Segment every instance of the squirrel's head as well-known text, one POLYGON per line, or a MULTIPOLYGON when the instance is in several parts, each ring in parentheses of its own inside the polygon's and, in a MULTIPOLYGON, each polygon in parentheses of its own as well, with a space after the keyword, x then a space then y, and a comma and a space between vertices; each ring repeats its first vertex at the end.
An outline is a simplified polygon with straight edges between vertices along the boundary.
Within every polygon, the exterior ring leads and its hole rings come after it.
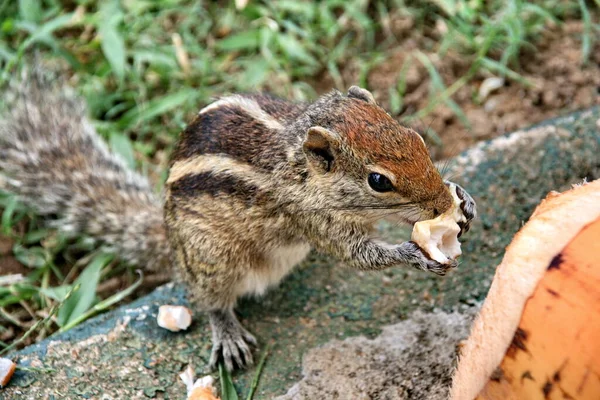
POLYGON ((336 91, 322 97, 307 110, 306 115, 311 126, 307 131, 303 144, 303 152, 308 162, 309 175, 308 184, 317 185, 321 198, 319 202, 327 207, 353 211, 366 216, 378 216, 394 215, 409 223, 433 218, 449 209, 452 204, 452 198, 430 157, 422 137, 412 129, 400 125, 387 112, 377 105, 371 93, 353 85, 346 96, 336 91))

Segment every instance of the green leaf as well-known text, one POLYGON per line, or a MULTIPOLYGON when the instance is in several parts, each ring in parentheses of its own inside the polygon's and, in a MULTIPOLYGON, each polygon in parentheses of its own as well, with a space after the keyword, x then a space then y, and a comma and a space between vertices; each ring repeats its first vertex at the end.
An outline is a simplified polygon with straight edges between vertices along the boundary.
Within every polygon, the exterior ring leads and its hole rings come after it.
MULTIPOLYGON (((54 316, 59 308, 63 304, 59 304, 52 307, 45 318, 39 320, 34 324, 19 338, 11 343, 11 344, 0 351, 0 356, 10 351, 26 340, 27 337, 37 330, 43 324, 47 324, 54 316)), ((67 301, 73 293, 73 292, 80 287, 76 286, 66 295, 65 301, 67 301)))
POLYGON ((274 7, 282 11, 285 11, 294 16, 301 16, 308 20, 313 20, 316 8, 312 2, 306 2, 287 0, 281 0, 273 3, 273 7, 274 7))
POLYGON ((50 38, 53 32, 59 29, 71 24, 73 19, 73 13, 70 13, 58 16, 46 22, 37 29, 28 39, 23 42, 19 48, 18 52, 21 53, 25 51, 31 45, 36 42, 50 38))
POLYGON ((73 287, 72 285, 61 285, 61 286, 42 288, 41 287, 40 292, 46 296, 51 298, 59 302, 62 302, 73 287))
POLYGON ((124 159, 130 169, 135 169, 136 164, 134 155, 134 151, 130 139, 126 136, 120 133, 115 132, 111 132, 109 140, 112 151, 120 155, 124 159))
POLYGON ((25 53, 28 48, 37 42, 50 41, 52 40, 52 34, 54 31, 71 24, 73 19, 73 13, 69 13, 67 14, 60 15, 46 22, 42 25, 25 40, 19 45, 16 55, 7 62, 0 76, 0 84, 8 79, 9 79, 11 74, 9 73, 12 69, 25 53))
POLYGON ((14 304, 16 304, 24 300, 26 300, 21 296, 9 295, 0 299, 0 307, 5 307, 14 304))
POLYGON ((504 65, 496 61, 486 57, 481 59, 481 65, 489 70, 493 72, 498 73, 511 79, 518 82, 526 87, 531 87, 532 83, 524 77, 516 72, 510 69, 504 65))
POLYGON ((233 384, 232 379, 230 374, 224 366, 223 363, 219 363, 219 374, 221 386, 221 394, 222 400, 239 400, 239 398, 235 388, 233 384))
POLYGON ((134 284, 127 288, 100 302, 95 305, 87 311, 78 317, 73 319, 67 324, 60 328, 60 333, 68 330, 89 318, 97 313, 105 310, 122 300, 126 297, 133 293, 141 284, 143 280, 143 276, 142 271, 138 270, 140 277, 134 284))
POLYGON ((43 267, 47 264, 48 260, 48 253, 41 247, 37 247, 26 248, 20 245, 15 245, 13 249, 14 254, 16 259, 21 263, 31 268, 39 268, 43 267))
POLYGON ((401 111, 403 104, 402 96, 400 95, 398 90, 394 87, 390 87, 388 90, 389 94, 390 112, 391 110, 392 115, 396 115, 401 111))
POLYGON ((141 105, 126 112, 120 119, 118 123, 121 128, 126 128, 138 123, 150 120, 156 116, 161 115, 168 111, 178 107, 190 99, 194 92, 193 90, 187 89, 166 96, 154 99, 143 106, 141 105))
POLYGON ((3 44, 4 43, 0 43, 0 60, 9 61, 7 60, 12 60, 15 56, 14 52, 3 44))
POLYGON ((444 102, 465 126, 470 128, 470 123, 465 114, 455 101, 450 98, 450 90, 446 89, 443 79, 429 58, 423 52, 418 52, 414 54, 424 66, 429 73, 431 90, 430 95, 432 97, 430 104, 434 105, 439 101, 444 102))
POLYGON ((246 400, 253 400, 254 395, 259 383, 259 382, 266 359, 269 353, 269 346, 268 343, 265 349, 257 367, 256 372, 251 385, 250 389, 246 398, 246 400))
POLYGON ((308 64, 314 65, 318 64, 317 60, 308 52, 303 44, 294 37, 290 35, 286 34, 282 34, 277 37, 279 45, 281 49, 285 54, 292 59, 304 62, 308 64))
POLYGON ((41 20, 42 14, 40 2, 39 0, 19 0, 19 12, 22 19, 29 22, 33 22, 37 23, 41 20))
POLYGON ((111 27, 106 27, 106 28, 99 30, 102 38, 101 46, 104 54, 111 65, 114 73, 120 80, 124 80, 125 70, 125 47, 124 42, 118 31, 111 27))
POLYGON ((265 60, 260 59, 253 62, 247 64, 246 69, 244 73, 244 78, 243 82, 246 87, 250 88, 254 88, 260 86, 265 80, 269 71, 269 63, 265 60))
POLYGON ((67 299, 59 310, 57 322, 62 327, 69 324, 81 316, 93 305, 96 295, 96 291, 100 276, 101 271, 114 257, 112 254, 101 253, 97 254, 74 282, 75 286, 80 285, 80 288, 67 299))
POLYGON ((101 39, 101 46, 103 53, 111 66, 112 70, 120 81, 124 79, 126 67, 126 62, 125 43, 118 28, 122 19, 122 15, 117 2, 111 1, 105 1, 101 7, 98 29, 101 39))
POLYGON ((592 26, 591 17, 588 9, 584 0, 579 0, 578 2, 581 11, 583 22, 584 27, 582 37, 582 58, 583 64, 587 64, 589 60, 593 43, 592 38, 593 35, 592 30, 592 26))
POLYGON ((340 90, 344 90, 346 89, 344 83, 343 78, 336 62, 332 60, 330 60, 327 64, 327 68, 330 75, 334 81, 336 87, 340 90))
POLYGON ((18 203, 16 196, 10 196, 8 199, 8 203, 3 212, 1 220, 2 225, 2 229, 5 235, 7 235, 11 232, 13 215, 17 207, 18 203))
POLYGON ((217 49, 224 51, 249 50, 256 50, 259 46, 259 30, 252 30, 237 34, 229 36, 224 39, 220 40, 216 45, 217 49))
POLYGON ((143 50, 133 50, 130 54, 134 60, 134 64, 140 65, 145 62, 149 63, 149 64, 166 68, 173 69, 179 68, 176 60, 173 54, 165 54, 158 52, 155 50, 151 51, 143 50))
POLYGON ((48 236, 50 231, 47 229, 37 229, 39 230, 34 230, 27 233, 25 235, 23 239, 23 243, 30 245, 30 244, 39 243, 40 241, 48 236))

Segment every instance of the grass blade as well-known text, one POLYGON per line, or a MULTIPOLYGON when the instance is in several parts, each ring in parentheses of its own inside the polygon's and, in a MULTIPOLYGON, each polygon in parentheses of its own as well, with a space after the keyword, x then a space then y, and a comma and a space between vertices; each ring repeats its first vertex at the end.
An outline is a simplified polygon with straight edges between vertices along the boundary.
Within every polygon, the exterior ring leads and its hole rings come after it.
POLYGON ((73 285, 62 285, 54 287, 49 287, 40 289, 40 293, 52 299, 60 302, 65 300, 68 294, 72 289, 73 285))
POLYGON ((194 91, 186 89, 173 94, 157 98, 142 106, 135 107, 124 114, 118 122, 119 127, 123 129, 128 128, 136 124, 147 121, 157 116, 165 113, 180 106, 190 99, 194 95, 194 91))
POLYGON ((123 81, 125 75, 126 65, 125 43, 118 28, 123 16, 116 1, 107 1, 101 6, 100 13, 101 16, 99 20, 98 29, 101 39, 101 48, 113 71, 119 80, 123 81))
POLYGON ((252 400, 255 392, 258 386, 258 385, 262 371, 264 367, 265 362, 268 355, 269 353, 270 347, 267 343, 267 345, 257 367, 257 370, 251 384, 250 390, 246 398, 246 400, 252 400))
POLYGON ((21 59, 29 47, 38 42, 49 40, 53 33, 55 31, 71 24, 73 20, 73 13, 69 13, 55 17, 42 25, 38 29, 19 45, 16 55, 7 62, 0 77, 0 84, 1 84, 11 77, 10 71, 21 59))
POLYGON ((140 276, 134 284, 110 297, 98 303, 87 311, 71 321, 60 329, 59 332, 64 332, 78 325, 84 321, 98 313, 104 311, 133 293, 141 284, 143 281, 143 274, 140 269, 138 272, 140 276))
POLYGON ((52 319, 65 302, 69 301, 74 292, 75 292, 79 289, 79 285, 75 285, 69 292, 66 296, 63 302, 54 305, 51 309, 46 317, 38 321, 25 332, 22 336, 0 351, 0 357, 18 346, 21 343, 26 340, 28 336, 39 328, 41 325, 46 323, 52 319))
POLYGON ((586 4, 584 0, 578 0, 579 6, 581 11, 583 22, 584 27, 582 35, 582 56, 583 64, 587 64, 591 53, 592 43, 592 24, 590 14, 586 4))
POLYGON ((221 396, 222 400, 239 400, 239 398, 234 385, 233 384, 232 379, 230 374, 224 366, 223 363, 219 363, 219 374, 221 386, 221 396))
POLYGON ((39 0, 19 0, 19 12, 22 19, 29 22, 33 22, 38 23, 41 19, 41 6, 39 0))
POLYGON ((128 137, 123 134, 116 132, 111 132, 109 139, 110 145, 112 151, 120 155, 124 159, 130 169, 135 169, 136 165, 133 147, 131 141, 128 137))
POLYGON ((219 41, 216 45, 217 49, 224 51, 229 51, 246 50, 250 51, 258 48, 260 43, 259 38, 259 30, 252 30, 229 36, 226 38, 219 41))
POLYGON ((80 316, 84 314, 93 304, 95 299, 97 286, 100 279, 101 270, 115 257, 111 254, 103 253, 98 253, 92 260, 75 281, 75 285, 79 286, 80 290, 73 294, 63 305, 59 311, 58 318, 58 323, 61 327, 72 326, 73 321, 78 320, 80 316))
POLYGON ((441 102, 445 103, 466 127, 470 129, 470 122, 460 107, 450 97, 461 87, 466 84, 470 76, 466 75, 457 81, 450 88, 446 88, 442 78, 436 68, 428 57, 423 52, 418 51, 414 54, 427 70, 431 80, 431 84, 433 89, 439 92, 420 113, 417 113, 418 118, 422 118, 430 112, 435 106, 441 102))
POLYGON ((12 229, 12 218, 18 204, 17 197, 15 196, 10 196, 8 199, 8 203, 5 207, 4 211, 3 211, 1 220, 2 230, 5 235, 9 235, 12 229))
POLYGON ((22 264, 31 268, 40 268, 45 267, 48 261, 49 255, 42 247, 37 246, 26 248, 19 244, 17 244, 13 249, 14 256, 22 264))

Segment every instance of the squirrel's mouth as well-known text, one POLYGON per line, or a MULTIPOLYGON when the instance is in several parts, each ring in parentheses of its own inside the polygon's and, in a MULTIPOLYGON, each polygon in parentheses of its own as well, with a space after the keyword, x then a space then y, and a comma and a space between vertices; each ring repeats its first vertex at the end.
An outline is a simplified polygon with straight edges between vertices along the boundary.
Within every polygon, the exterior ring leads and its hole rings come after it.
POLYGON ((413 227, 415 223, 429 218, 424 217, 423 213, 415 210, 414 212, 397 211, 397 212, 385 215, 379 215, 375 214, 378 219, 383 219, 395 222, 395 223, 409 226, 413 227))
POLYGON ((421 220, 421 219, 417 217, 408 215, 403 215, 399 214, 394 216, 394 217, 398 222, 411 226, 415 226, 413 225, 421 220))
POLYGON ((405 219, 406 223, 411 226, 415 226, 413 225, 421 220, 419 219, 407 219, 409 218, 405 219))

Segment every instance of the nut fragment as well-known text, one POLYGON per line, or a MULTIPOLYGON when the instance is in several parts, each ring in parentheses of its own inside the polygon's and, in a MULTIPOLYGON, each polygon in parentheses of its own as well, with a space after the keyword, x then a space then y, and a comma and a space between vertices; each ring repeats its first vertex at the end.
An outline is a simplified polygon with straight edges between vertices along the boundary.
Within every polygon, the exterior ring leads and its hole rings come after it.
POLYGON ((159 326, 174 332, 187 329, 191 323, 192 313, 186 306, 164 305, 159 307, 159 311, 157 319, 157 322, 159 326))
POLYGON ((184 372, 179 375, 187 388, 187 400, 220 400, 215 394, 215 390, 213 385, 214 379, 212 376, 208 375, 198 379, 194 383, 194 372, 190 365, 189 365, 184 372))
POLYGON ((461 200, 457 194, 455 185, 450 185, 449 189, 454 201, 452 207, 443 214, 434 219, 418 222, 414 225, 411 240, 418 244, 432 259, 440 263, 445 264, 461 255, 460 243, 458 240, 458 235, 460 228, 457 223, 467 221, 460 208, 461 200))
POLYGON ((16 368, 16 364, 12 360, 5 358, 0 358, 0 388, 6 386, 10 380, 16 368))

